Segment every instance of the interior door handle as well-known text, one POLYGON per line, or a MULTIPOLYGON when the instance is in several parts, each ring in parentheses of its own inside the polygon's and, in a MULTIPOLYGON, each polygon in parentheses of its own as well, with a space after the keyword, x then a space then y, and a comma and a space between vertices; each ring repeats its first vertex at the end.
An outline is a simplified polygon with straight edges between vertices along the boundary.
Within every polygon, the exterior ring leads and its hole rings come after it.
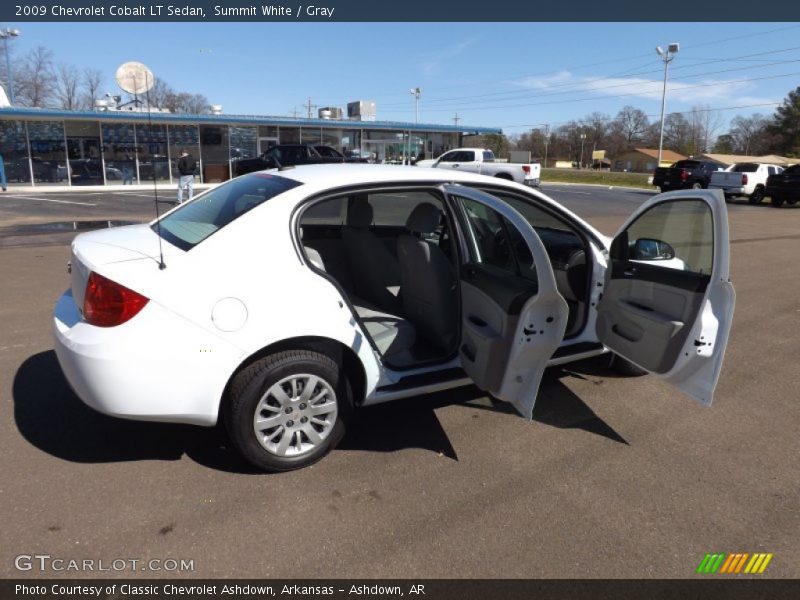
POLYGON ((634 276, 636 273, 636 269, 635 267, 631 267, 623 271, 623 275, 629 277, 634 276))

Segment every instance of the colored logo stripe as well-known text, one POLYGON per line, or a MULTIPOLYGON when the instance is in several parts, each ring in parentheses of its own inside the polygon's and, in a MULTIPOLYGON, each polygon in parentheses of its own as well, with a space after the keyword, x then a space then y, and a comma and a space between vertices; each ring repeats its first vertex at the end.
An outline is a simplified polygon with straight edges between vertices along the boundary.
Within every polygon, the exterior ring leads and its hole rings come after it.
POLYGON ((767 566, 773 557, 773 553, 734 553, 730 554, 722 553, 707 553, 696 570, 697 573, 706 574, 714 574, 718 572, 721 574, 737 574, 741 573, 750 574, 760 574, 764 572, 767 566))

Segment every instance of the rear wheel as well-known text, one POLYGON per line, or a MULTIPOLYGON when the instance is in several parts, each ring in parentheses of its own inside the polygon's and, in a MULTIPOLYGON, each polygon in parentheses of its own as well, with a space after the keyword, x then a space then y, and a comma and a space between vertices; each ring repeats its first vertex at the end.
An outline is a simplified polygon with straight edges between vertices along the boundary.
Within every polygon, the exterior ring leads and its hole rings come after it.
POLYGON ((772 196, 771 199, 771 203, 773 207, 780 207, 784 204, 784 200, 782 197, 778 196, 772 196))
POLYGON ((506 173, 499 173, 494 176, 497 178, 505 179, 506 180, 513 181, 513 177, 510 175, 506 173))
POLYGON ((699 189, 703 189, 704 186, 700 182, 696 182, 692 184, 691 189, 695 189, 695 190, 699 189))
POLYGON ((749 197, 748 202, 753 205, 760 204, 764 198, 764 187, 758 186, 749 197))
POLYGON ((352 402, 348 383, 335 361, 324 355, 306 350, 297 350, 277 353, 261 359, 238 373, 232 381, 225 416, 225 425, 233 444, 246 460, 263 471, 287 471, 304 467, 316 462, 334 448, 344 435, 346 424, 352 412, 352 402))
POLYGON ((665 186, 661 185, 659 188, 660 192, 664 193, 664 192, 668 191, 669 188, 665 186))
POLYGON ((610 365, 610 369, 619 374, 624 376, 635 377, 646 375, 648 373, 630 361, 616 354, 612 354, 610 365))

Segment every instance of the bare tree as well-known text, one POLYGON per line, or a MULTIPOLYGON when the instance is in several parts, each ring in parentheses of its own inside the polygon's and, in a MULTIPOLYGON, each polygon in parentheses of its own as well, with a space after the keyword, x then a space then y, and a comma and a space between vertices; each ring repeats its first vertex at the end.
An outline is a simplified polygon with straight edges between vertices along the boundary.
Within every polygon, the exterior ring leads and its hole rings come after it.
POLYGON ((44 47, 40 46, 30 52, 22 61, 16 85, 16 95, 19 103, 26 106, 41 107, 50 105, 54 94, 53 83, 54 78, 52 57, 53 53, 44 47))
POLYGON ((163 108, 167 108, 172 112, 178 113, 197 114, 204 114, 210 112, 210 106, 207 98, 200 94, 190 94, 185 92, 177 93, 171 92, 166 97, 163 108))
POLYGON ((768 144, 769 135, 768 132, 769 121, 764 115, 758 114, 754 114, 748 117, 738 116, 732 119, 729 133, 733 141, 734 150, 745 155, 756 154, 765 151, 768 144))
POLYGON ((82 80, 83 97, 82 102, 84 108, 90 109, 94 107, 95 101, 99 98, 101 88, 103 84, 103 76, 101 71, 94 69, 85 69, 83 73, 82 80))
POLYGON ((620 110, 617 115, 614 124, 623 134, 629 145, 643 137, 649 126, 649 120, 646 114, 640 109, 627 105, 620 110))
POLYGON ((163 80, 159 78, 155 78, 155 82, 148 94, 148 98, 151 106, 162 109, 167 107, 166 105, 169 98, 175 95, 174 90, 163 80))
POLYGON ((79 88, 80 76, 78 71, 74 66, 66 64, 60 64, 55 73, 56 89, 56 93, 61 108, 69 110, 75 110, 81 107, 79 95, 79 88))

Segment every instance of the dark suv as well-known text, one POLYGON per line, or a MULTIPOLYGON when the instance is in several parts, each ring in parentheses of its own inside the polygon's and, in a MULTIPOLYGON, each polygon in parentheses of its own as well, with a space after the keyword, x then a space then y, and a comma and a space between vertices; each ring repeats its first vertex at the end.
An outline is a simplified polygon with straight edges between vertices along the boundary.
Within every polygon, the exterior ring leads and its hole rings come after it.
POLYGON ((345 157, 335 149, 323 146, 323 155, 315 146, 308 144, 281 144, 271 148, 256 158, 235 160, 232 165, 232 171, 235 176, 266 169, 307 164, 332 163, 341 163, 346 162, 345 157))
POLYGON ((767 180, 766 185, 765 196, 771 197, 771 202, 774 207, 781 207, 784 203, 793 205, 800 201, 800 165, 794 165, 787 168, 781 173, 770 175, 767 180))
POLYGON ((670 167, 656 167, 653 178, 653 185, 657 187, 663 192, 671 190, 692 188, 699 189, 708 187, 712 173, 722 169, 721 165, 715 162, 689 159, 678 161, 670 167))

